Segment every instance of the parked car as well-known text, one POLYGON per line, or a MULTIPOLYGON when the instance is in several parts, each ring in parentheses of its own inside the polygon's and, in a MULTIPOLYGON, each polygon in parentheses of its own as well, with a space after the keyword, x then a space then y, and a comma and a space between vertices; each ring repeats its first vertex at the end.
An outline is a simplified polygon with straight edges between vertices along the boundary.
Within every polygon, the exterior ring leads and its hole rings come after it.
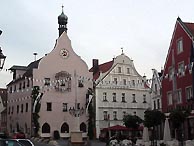
POLYGON ((6 133, 4 132, 0 132, 0 138, 6 139, 8 137, 6 133))
POLYGON ((25 139, 25 134, 22 132, 15 132, 12 137, 14 139, 25 139))
POLYGON ((34 146, 34 144, 32 143, 33 142, 28 139, 13 139, 19 142, 25 146, 34 146))
POLYGON ((25 146, 23 145, 19 142, 15 140, 9 139, 0 139, 0 146, 25 146))

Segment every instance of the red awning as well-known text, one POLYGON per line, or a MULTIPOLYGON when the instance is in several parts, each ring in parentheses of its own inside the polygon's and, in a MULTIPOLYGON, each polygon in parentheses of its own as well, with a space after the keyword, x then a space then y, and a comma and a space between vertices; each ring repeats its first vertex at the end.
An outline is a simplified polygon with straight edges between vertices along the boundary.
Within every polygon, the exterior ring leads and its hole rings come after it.
MULTIPOLYGON (((128 128, 124 126, 118 125, 114 125, 116 126, 112 126, 107 128, 103 128, 102 131, 109 131, 107 130, 116 131, 132 131, 133 129, 132 128, 128 128)), ((143 130, 143 126, 141 126, 137 129, 139 130, 143 130)))

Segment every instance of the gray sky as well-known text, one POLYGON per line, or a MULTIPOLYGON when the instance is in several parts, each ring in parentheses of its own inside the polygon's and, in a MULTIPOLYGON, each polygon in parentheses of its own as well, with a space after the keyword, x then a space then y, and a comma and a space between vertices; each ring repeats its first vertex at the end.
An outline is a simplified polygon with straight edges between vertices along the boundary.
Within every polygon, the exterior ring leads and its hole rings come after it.
POLYGON ((64 5, 64 12, 68 17, 68 35, 71 40, 74 51, 88 64, 89 68, 92 66, 92 59, 99 59, 99 63, 103 63, 109 61, 114 57, 121 54, 121 47, 123 47, 125 54, 134 60, 134 63, 137 70, 142 76, 145 74, 149 80, 152 75, 152 68, 159 70, 164 66, 165 61, 176 20, 179 15, 183 22, 194 22, 194 0, 188 0, 185 1, 181 0, 84 0, 80 1, 76 0, 0 0, 0 29, 4 32, 0 37, 0 46, 2 47, 3 53, 7 56, 4 68, 0 73, 0 87, 5 87, 11 81, 12 75, 5 69, 7 69, 14 65, 22 65, 27 66, 30 62, 34 61, 33 53, 36 52, 38 53, 37 59, 50 52, 53 48, 58 35, 58 25, 57 18, 61 13, 61 6, 64 5))

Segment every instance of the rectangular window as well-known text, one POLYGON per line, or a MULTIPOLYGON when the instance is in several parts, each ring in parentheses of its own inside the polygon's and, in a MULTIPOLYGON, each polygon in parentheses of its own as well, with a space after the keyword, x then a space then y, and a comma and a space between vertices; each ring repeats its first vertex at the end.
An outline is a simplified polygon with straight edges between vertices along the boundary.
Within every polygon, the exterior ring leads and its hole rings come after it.
POLYGON ((52 103, 51 102, 47 102, 47 111, 52 111, 52 103))
POLYGON ((23 89, 25 89, 25 80, 23 83, 23 89))
POLYGON ((44 83, 45 81, 44 85, 46 86, 50 86, 50 78, 45 78, 44 83))
POLYGON ((105 92, 103 92, 103 101, 107 101, 107 93, 105 92))
POLYGON ((156 109, 156 101, 154 99, 154 109, 156 109))
POLYGON ((10 93, 12 93, 12 86, 8 89, 10 89, 9 92, 10 93))
POLYGON ((168 105, 172 105, 172 93, 170 92, 168 92, 167 95, 168 100, 166 101, 168 101, 168 105))
POLYGON ((160 99, 157 99, 157 104, 159 110, 160 108, 160 99))
POLYGON ((80 109, 80 103, 77 103, 77 109, 80 109))
POLYGON ((108 112, 106 111, 103 112, 104 120, 109 120, 108 116, 108 112))
POLYGON ((182 103, 182 94, 181 90, 178 90, 177 93, 177 103, 182 103))
POLYGON ((127 83, 126 79, 123 79, 123 85, 126 85, 126 81, 127 83))
POLYGON ((173 68, 171 66, 169 69, 169 80, 172 80, 173 78, 173 68))
POLYGON ((186 99, 188 100, 192 99, 192 87, 187 87, 186 90, 186 99))
POLYGON ((21 113, 23 113, 23 104, 21 104, 21 113))
POLYGON ((184 62, 182 62, 178 64, 178 72, 179 76, 184 76, 185 75, 185 71, 184 62))
POLYGON ((17 105, 17 113, 19 113, 19 105, 17 105))
POLYGON ((132 94, 132 102, 135 103, 136 103, 136 99, 135 94, 132 94))
POLYGON ((111 94, 113 95, 113 102, 116 102, 116 93, 111 94))
POLYGON ((117 78, 114 78, 114 82, 113 80, 114 84, 117 84, 118 80, 117 82, 117 78))
POLYGON ((122 93, 122 102, 126 102, 125 99, 125 93, 122 93))
POLYGON ((113 111, 113 120, 117 120, 117 111, 113 111))
POLYGON ((177 41, 177 54, 181 54, 179 53, 183 52, 183 41, 184 40, 180 39, 177 41))
POLYGON ((126 111, 123 111, 123 119, 126 115, 126 111))
POLYGON ((130 74, 130 68, 127 68, 127 74, 130 74))
POLYGON ((14 106, 12 106, 12 110, 11 114, 13 114, 14 110, 14 106))
POLYGON ((16 85, 14 85, 14 92, 16 92, 16 85))
POLYGON ((144 93, 143 98, 143 103, 147 103, 146 99, 146 95, 144 93))
POLYGON ((20 81, 19 85, 19 89, 20 91, 22 87, 22 83, 20 81))
POLYGON ((135 86, 135 80, 132 80, 132 86, 135 86))
POLYGON ((118 73, 121 73, 121 67, 118 67, 118 73))
POLYGON ((28 88, 30 84, 30 80, 28 79, 27 79, 27 86, 28 88))
POLYGON ((63 103, 63 112, 67 112, 68 107, 67 109, 67 103, 63 103))
POLYGON ((157 84, 155 84, 155 94, 157 94, 158 89, 157 88, 157 84))
POLYGON ((26 103, 26 112, 28 112, 28 103, 26 103))

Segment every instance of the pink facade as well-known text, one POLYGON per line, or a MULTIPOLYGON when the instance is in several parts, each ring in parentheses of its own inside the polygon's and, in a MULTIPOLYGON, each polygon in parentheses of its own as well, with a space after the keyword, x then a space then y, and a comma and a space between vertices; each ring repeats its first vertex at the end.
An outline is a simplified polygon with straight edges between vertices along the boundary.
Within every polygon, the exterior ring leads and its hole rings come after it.
POLYGON ((92 74, 93 73, 89 72, 87 64, 74 52, 72 48, 70 39, 68 37, 66 32, 64 31, 59 37, 53 50, 45 56, 39 60, 35 61, 31 63, 26 67, 22 66, 14 66, 9 69, 13 71, 13 79, 8 85, 8 91, 7 120, 7 125, 8 131, 10 135, 16 131, 20 131, 24 132, 28 136, 34 136, 34 128, 35 128, 32 116, 33 105, 32 92, 33 87, 38 86, 40 89, 39 93, 44 93, 40 101, 41 107, 39 113, 40 118, 38 120, 40 127, 38 134, 42 137, 53 137, 54 131, 58 131, 61 137, 69 137, 71 132, 78 128, 83 132, 83 136, 87 136, 87 123, 88 117, 85 112, 86 108, 86 95, 88 92, 88 88, 92 88, 92 74), (78 122, 74 119, 79 119, 69 113, 69 109, 75 108, 75 103, 77 103, 77 107, 81 109, 83 108, 83 114, 81 114, 78 122), (77 128, 76 126, 79 121, 79 125, 77 128))

